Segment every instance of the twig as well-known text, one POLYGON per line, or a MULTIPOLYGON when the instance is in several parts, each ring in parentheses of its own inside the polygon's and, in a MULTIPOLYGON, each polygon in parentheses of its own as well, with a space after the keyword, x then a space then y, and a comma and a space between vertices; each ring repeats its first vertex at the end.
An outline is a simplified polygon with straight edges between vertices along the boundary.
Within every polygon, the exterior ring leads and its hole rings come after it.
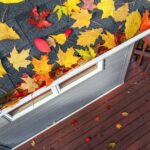
POLYGON ((4 18, 6 13, 8 9, 8 6, 7 6, 2 16, 2 22, 4 22, 4 18))

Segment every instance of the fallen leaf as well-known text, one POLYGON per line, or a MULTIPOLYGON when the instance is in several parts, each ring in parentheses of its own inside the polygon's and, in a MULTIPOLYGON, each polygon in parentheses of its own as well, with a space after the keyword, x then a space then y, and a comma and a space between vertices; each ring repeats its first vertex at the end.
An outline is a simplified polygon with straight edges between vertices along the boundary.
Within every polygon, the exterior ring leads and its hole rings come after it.
POLYGON ((148 10, 143 13, 142 21, 140 29, 141 33, 142 32, 150 28, 150 17, 149 16, 150 14, 148 10))
POLYGON ((0 77, 4 77, 2 76, 6 75, 6 72, 2 64, 1 59, 0 61, 0 77))
POLYGON ((33 139, 31 142, 31 144, 34 148, 36 144, 36 143, 33 139))
POLYGON ((92 138, 89 136, 90 137, 86 137, 85 141, 88 143, 91 142, 92 138))
POLYGON ((81 9, 81 11, 79 12, 73 12, 71 16, 71 18, 75 20, 76 22, 71 26, 75 28, 77 27, 78 28, 86 27, 89 27, 91 18, 92 18, 92 14, 90 14, 87 10, 81 9))
POLYGON ((69 29, 66 29, 65 34, 67 39, 68 38, 69 38, 71 34, 73 31, 71 28, 67 28, 69 29))
POLYGON ((79 124, 77 123, 79 123, 77 119, 75 119, 71 121, 71 125, 75 126, 79 124))
POLYGON ((127 117, 129 115, 128 112, 125 111, 120 114, 124 117, 127 117))
POLYGON ((115 11, 114 0, 102 0, 98 3, 97 7, 98 9, 103 11, 102 18, 103 19, 110 17, 108 16, 113 16, 115 11))
POLYGON ((114 35, 107 31, 106 30, 106 34, 101 34, 102 38, 102 39, 106 42, 102 45, 110 49, 114 48, 116 46, 115 37, 114 35))
POLYGON ((121 129, 122 127, 123 126, 119 123, 117 123, 116 126, 117 129, 121 129))
POLYGON ((56 43, 54 39, 53 38, 49 36, 47 39, 47 44, 48 42, 49 47, 54 47, 55 48, 56 47, 56 43))
POLYGON ((127 40, 131 38, 139 31, 141 24, 141 16, 139 12, 138 11, 137 9, 136 11, 134 11, 128 15, 126 20, 125 27, 125 35, 127 40))
POLYGON ((111 142, 107 145, 107 149, 113 149, 117 147, 117 143, 115 142, 111 142))
POLYGON ((20 39, 20 36, 13 30, 14 29, 10 27, 5 23, 0 22, 0 40, 7 40, 8 39, 13 40, 20 39))
POLYGON ((68 15, 67 8, 64 6, 56 5, 56 6, 53 11, 53 12, 57 12, 56 13, 59 21, 61 19, 63 15, 67 16, 68 15))
POLYGON ((51 50, 51 49, 49 45, 44 39, 40 38, 35 38, 34 41, 34 43, 37 49, 41 52, 49 53, 51 50))
POLYGON ((39 29, 51 27, 49 26, 52 26, 52 23, 46 20, 47 18, 50 14, 50 10, 43 11, 39 13, 37 7, 35 6, 32 10, 32 12, 31 12, 28 20, 29 24, 33 25, 34 26, 39 29))
POLYGON ((55 39, 55 40, 58 44, 62 45, 66 42, 67 38, 65 34, 63 33, 56 35, 51 35, 51 37, 55 39))
POLYGON ((17 71, 19 71, 20 66, 21 67, 26 68, 31 62, 32 61, 26 59, 30 56, 29 55, 30 49, 25 49, 27 50, 24 49, 19 53, 16 48, 15 46, 10 54, 10 57, 8 57, 9 62, 10 62, 17 71))
POLYGON ((48 73, 44 74, 37 74, 34 76, 34 80, 35 79, 39 82, 44 82, 46 86, 50 85, 53 81, 53 80, 48 73))
POLYGON ((116 22, 120 22, 126 20, 127 17, 129 13, 129 7, 128 3, 125 3, 123 6, 114 11, 113 18, 114 18, 116 22))
POLYGON ((86 46, 90 47, 90 46, 95 44, 95 42, 98 38, 102 32, 104 30, 101 28, 97 29, 86 30, 85 32, 80 32, 80 35, 78 36, 77 45, 84 46, 85 47, 86 46))
POLYGON ((101 118, 98 114, 95 118, 95 122, 100 122, 101 118))
POLYGON ((28 93, 34 92, 35 90, 39 88, 38 84, 36 83, 34 79, 33 79, 28 75, 29 76, 25 77, 22 78, 23 82, 23 84, 22 82, 19 88, 23 90, 28 90, 28 93))
POLYGON ((25 1, 23 0, 0 0, 0 3, 10 4, 13 3, 19 3, 25 1))
POLYGON ((93 48, 89 47, 88 49, 84 50, 76 50, 81 57, 85 60, 87 61, 92 59, 96 57, 96 53, 93 48))
POLYGON ((67 9, 67 11, 70 16, 72 13, 73 12, 79 12, 80 11, 80 7, 77 5, 80 4, 81 0, 68 0, 63 4, 67 9))
POLYGON ((82 8, 85 9, 92 11, 95 7, 96 9, 96 5, 94 4, 94 0, 82 0, 83 2, 82 8))
POLYGON ((73 48, 74 47, 69 47, 71 48, 68 48, 66 52, 63 52, 60 48, 58 53, 57 57, 58 55, 58 62, 57 60, 58 64, 60 64, 61 66, 65 66, 67 68, 71 68, 72 65, 77 63, 77 62, 79 59, 79 57, 74 56, 74 52, 75 52, 73 48))
POLYGON ((105 107, 109 110, 111 110, 112 109, 112 105, 108 105, 105 107))
POLYGON ((52 65, 47 63, 49 62, 49 60, 47 55, 42 55, 44 56, 41 56, 40 60, 36 59, 37 58, 32 57, 32 62, 34 69, 33 67, 33 71, 40 75, 42 74, 46 74, 51 72, 52 68, 52 65))

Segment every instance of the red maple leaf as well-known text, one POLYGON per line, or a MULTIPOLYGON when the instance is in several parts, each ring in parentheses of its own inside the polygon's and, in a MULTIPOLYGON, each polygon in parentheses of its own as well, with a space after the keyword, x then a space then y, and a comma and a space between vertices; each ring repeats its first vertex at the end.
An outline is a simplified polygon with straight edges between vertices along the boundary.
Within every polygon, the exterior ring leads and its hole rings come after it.
POLYGON ((39 13, 37 7, 35 6, 32 10, 30 14, 30 16, 28 20, 29 24, 30 24, 38 28, 38 29, 47 28, 53 25, 52 24, 52 23, 46 20, 47 18, 50 14, 50 10, 42 11, 39 13))

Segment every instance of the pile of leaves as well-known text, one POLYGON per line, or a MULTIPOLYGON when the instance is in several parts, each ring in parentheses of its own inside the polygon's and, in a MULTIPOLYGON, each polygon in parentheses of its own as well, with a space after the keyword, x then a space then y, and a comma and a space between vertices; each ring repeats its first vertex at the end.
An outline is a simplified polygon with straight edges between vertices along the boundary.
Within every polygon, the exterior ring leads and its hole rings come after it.
MULTIPOLYGON (((56 14, 58 24, 63 17, 67 17, 73 20, 72 25, 66 29, 65 33, 59 33, 47 36, 46 38, 38 37, 34 39, 34 43, 38 50, 44 54, 38 59, 32 56, 30 60, 30 49, 24 49, 20 52, 16 49, 15 45, 10 54, 7 58, 12 65, 14 69, 19 72, 20 68, 26 68, 30 65, 32 65, 34 74, 33 76, 24 73, 22 77, 22 82, 16 85, 16 89, 15 89, 10 93, 5 95, 0 101, 1 105, 0 106, 2 109, 9 106, 13 105, 17 102, 22 98, 32 93, 41 87, 50 85, 56 79, 65 74, 71 70, 80 66, 84 64, 98 56, 108 51, 139 33, 144 31, 150 28, 150 12, 147 10, 142 14, 137 10, 130 11, 128 3, 124 3, 116 9, 114 0, 102 0, 97 3, 93 0, 67 0, 63 3, 55 6, 53 10, 49 10, 39 11, 36 5, 31 11, 27 19, 26 18, 26 23, 36 28, 39 32, 45 28, 51 28, 54 24, 48 19, 51 14, 56 14), (98 19, 106 21, 109 17, 115 22, 118 27, 115 33, 111 33, 111 32, 102 27, 102 25, 94 20, 94 11, 102 12, 98 19), (52 64, 50 64, 49 54, 57 49, 58 49, 57 60, 52 64), (71 40, 72 46, 67 47, 67 49, 62 49, 62 46, 66 44, 66 43, 71 40), (77 34, 77 40, 72 41, 71 34, 77 34), (91 25, 94 24, 99 26, 95 28, 91 25), (76 31, 79 30, 78 34, 76 31)), ((6 23, 0 22, 0 40, 19 40, 21 37, 10 27, 6 23)), ((0 60, 0 78, 3 78, 7 73, 0 60)), ((14 0, 14 2, 21 2, 21 0, 14 0)))

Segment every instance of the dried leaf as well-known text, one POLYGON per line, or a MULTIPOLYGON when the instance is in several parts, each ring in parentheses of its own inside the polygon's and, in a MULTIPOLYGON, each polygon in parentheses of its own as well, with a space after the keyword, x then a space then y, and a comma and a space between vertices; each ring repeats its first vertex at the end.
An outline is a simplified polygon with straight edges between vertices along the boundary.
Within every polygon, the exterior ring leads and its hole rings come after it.
POLYGON ((93 48, 89 47, 88 49, 84 50, 76 50, 83 59, 87 61, 92 59, 96 57, 96 53, 93 48))
POLYGON ((81 9, 81 11, 76 13, 77 12, 73 12, 71 16, 71 18, 75 20, 76 21, 73 25, 72 27, 77 28, 75 27, 80 28, 81 28, 85 26, 85 27, 89 27, 91 18, 92 18, 92 14, 90 14, 87 10, 81 9))
POLYGON ((25 1, 23 0, 0 0, 0 3, 10 4, 13 3, 19 3, 25 1))
POLYGON ((58 54, 58 56, 57 54, 59 61, 58 59, 58 63, 62 66, 65 66, 67 68, 71 68, 72 65, 77 63, 77 62, 79 59, 79 57, 74 56, 74 52, 75 52, 73 48, 73 47, 70 48, 69 49, 68 47, 67 52, 63 52, 60 48, 58 54))
POLYGON ((0 78, 4 76, 5 74, 6 76, 6 72, 2 64, 1 59, 0 61, 0 78))
POLYGON ((126 20, 125 29, 125 33, 126 39, 130 39, 131 38, 139 31, 141 24, 141 16, 139 12, 138 11, 138 10, 135 11, 129 14, 126 20))
POLYGON ((17 71, 19 71, 20 66, 21 67, 26 68, 31 62, 32 61, 26 59, 30 56, 29 55, 30 49, 25 49, 27 50, 24 49, 19 53, 16 48, 15 46, 10 54, 10 57, 8 57, 9 62, 10 62, 17 71))
POLYGON ((68 15, 67 8, 64 6, 56 5, 56 6, 53 11, 53 12, 57 12, 56 13, 59 21, 61 19, 63 15, 67 16, 68 15))
POLYGON ((21 83, 21 84, 19 88, 23 90, 28 90, 29 93, 33 92, 40 87, 37 85, 38 84, 34 82, 36 81, 29 76, 26 77, 24 77, 21 79, 25 82, 21 83))
POLYGON ((98 9, 103 11, 102 18, 103 19, 110 17, 108 16, 113 16, 115 11, 114 0, 102 0, 98 3, 97 7, 98 9))
POLYGON ((51 37, 55 39, 55 40, 58 44, 63 45, 66 41, 67 39, 65 34, 63 33, 56 35, 51 35, 51 37))
POLYGON ((80 4, 81 0, 67 0, 64 4, 64 5, 67 9, 68 14, 71 15, 73 11, 74 12, 79 12, 80 11, 80 7, 77 5, 80 4))
POLYGON ((36 59, 37 58, 32 57, 32 61, 33 67, 34 65, 33 71, 40 75, 42 74, 46 74, 51 72, 52 68, 52 65, 47 63, 49 62, 49 60, 47 55, 42 55, 44 56, 41 56, 40 60, 36 59))
POLYGON ((31 142, 31 144, 34 148, 36 144, 36 143, 33 139, 31 142))
POLYGON ((49 46, 50 47, 54 47, 55 48, 56 47, 56 43, 54 39, 53 38, 49 36, 47 40, 47 42, 49 46))
POLYGON ((77 45, 86 46, 90 47, 90 46, 95 44, 95 42, 100 35, 103 30, 104 29, 98 28, 100 29, 96 29, 88 30, 84 32, 80 32, 80 34, 77 41, 77 45))
POLYGON ((0 40, 7 40, 8 39, 12 40, 15 39, 13 40, 20 39, 20 36, 10 27, 5 23, 0 22, 0 40))
POLYGON ((102 45, 110 49, 114 48, 116 46, 115 37, 114 35, 107 31, 106 34, 102 34, 101 33, 102 39, 106 42, 102 45))
POLYGON ((85 9, 92 11, 95 7, 96 9, 96 5, 94 4, 94 0, 82 0, 84 4, 83 4, 82 8, 85 9))

